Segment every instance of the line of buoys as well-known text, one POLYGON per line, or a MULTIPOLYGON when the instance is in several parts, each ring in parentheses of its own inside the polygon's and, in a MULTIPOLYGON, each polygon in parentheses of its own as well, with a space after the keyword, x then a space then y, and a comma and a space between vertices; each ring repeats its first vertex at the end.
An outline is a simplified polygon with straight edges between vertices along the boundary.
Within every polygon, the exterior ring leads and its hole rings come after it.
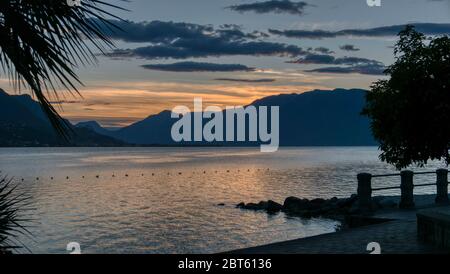
MULTIPOLYGON (((270 171, 270 168, 267 168, 263 169, 259 168, 254 170, 259 171, 270 171)), ((50 180, 55 180, 55 177, 51 175, 50 180)), ((100 177, 100 175, 95 175, 95 178, 99 179, 100 177)), ((184 173, 180 171, 181 172, 179 172, 175 174, 181 175, 184 173)), ((226 169, 226 173, 230 173, 232 171, 228 169, 227 171, 226 169)), ((203 174, 207 174, 207 171, 205 170, 202 171, 203 174)), ((35 180, 38 181, 40 180, 40 177, 36 177, 35 180)), ((151 176, 156 176, 156 173, 151 173, 151 176)), ((128 177, 129 177, 129 174, 127 173, 123 176, 128 177)), ((242 171, 239 169, 235 170, 239 173, 242 171)), ((68 176, 66 176, 66 180, 68 180, 71 178, 68 176)), ((215 173, 219 173, 218 169, 213 172, 215 173)), ((145 173, 141 173, 141 176, 144 177, 145 175, 145 173)), ((247 169, 247 172, 251 172, 251 169, 247 169)), ((171 175, 171 172, 167 172, 167 175, 171 175)), ((116 177, 116 175, 112 173, 112 177, 116 177)), ((84 175, 80 178, 84 179, 86 178, 84 175)), ((25 179, 21 177, 21 181, 25 181, 25 179)), ((191 173, 196 174, 196 170, 191 173)))

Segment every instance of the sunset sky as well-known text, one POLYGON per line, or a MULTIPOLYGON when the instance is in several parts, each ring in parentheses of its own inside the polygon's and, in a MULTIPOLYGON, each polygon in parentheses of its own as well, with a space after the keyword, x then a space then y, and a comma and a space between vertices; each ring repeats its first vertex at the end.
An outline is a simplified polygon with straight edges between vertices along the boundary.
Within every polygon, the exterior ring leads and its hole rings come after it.
MULTIPOLYGON (((231 105, 243 105, 265 96, 283 93, 298 93, 314 89, 353 88, 368 88, 371 82, 381 78, 384 66, 392 63, 395 35, 405 24, 414 23, 420 31, 433 35, 450 33, 450 0, 382 0, 382 7, 369 7, 364 0, 336 0, 276 1, 254 0, 133 0, 129 4, 111 0, 131 11, 112 11, 130 22, 117 22, 125 31, 112 34, 118 48, 106 57, 100 57, 98 66, 81 68, 77 71, 85 86, 80 88, 83 98, 66 95, 53 103, 62 107, 61 114, 74 122, 95 120, 107 127, 124 126, 151 115, 178 105, 191 105, 194 97, 202 97, 206 104, 222 106, 231 105)), ((0 87, 13 93, 6 78, 0 80, 0 87)))

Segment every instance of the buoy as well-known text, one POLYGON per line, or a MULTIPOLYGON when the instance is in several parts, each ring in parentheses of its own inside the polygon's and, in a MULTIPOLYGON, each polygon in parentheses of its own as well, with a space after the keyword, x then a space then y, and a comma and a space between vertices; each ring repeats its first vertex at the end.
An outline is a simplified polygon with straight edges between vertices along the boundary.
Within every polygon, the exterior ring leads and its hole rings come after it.
POLYGON ((68 181, 69 177, 69 176, 67 176, 66 178, 68 181))
POLYGON ((227 173, 231 172, 229 171, 231 170, 227 170, 227 173))
POLYGON ((125 174, 126 177, 128 177, 128 174, 125 174))
POLYGON ((37 177, 36 180, 39 180, 39 177, 37 177))
POLYGON ((22 181, 24 181, 23 177, 21 180, 22 181))
POLYGON ((144 174, 141 174, 141 176, 144 176, 144 174))
POLYGON ((83 180, 85 177, 86 176, 82 176, 83 180))
POLYGON ((51 177, 51 180, 55 179, 53 178, 55 177, 51 177))
POLYGON ((206 171, 203 171, 204 174, 206 174, 206 171))
POLYGON ((156 174, 152 173, 152 177, 153 176, 156 174))
POLYGON ((99 178, 99 175, 96 175, 96 178, 99 178))
POLYGON ((113 177, 115 177, 114 173, 112 176, 113 177))
POLYGON ((182 175, 182 172, 177 173, 180 175, 182 175))

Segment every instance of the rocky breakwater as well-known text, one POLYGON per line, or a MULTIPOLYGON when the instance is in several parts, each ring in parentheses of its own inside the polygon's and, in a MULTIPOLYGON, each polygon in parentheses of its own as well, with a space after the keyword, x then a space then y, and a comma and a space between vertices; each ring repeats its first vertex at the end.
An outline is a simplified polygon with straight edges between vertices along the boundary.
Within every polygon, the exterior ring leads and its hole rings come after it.
POLYGON ((240 203, 235 207, 246 210, 265 211, 270 214, 274 214, 279 212, 283 212, 288 215, 292 216, 296 216, 304 218, 323 217, 337 219, 341 220, 342 219, 349 215, 364 214, 369 214, 378 210, 397 207, 397 203, 390 198, 381 196, 373 198, 372 205, 369 211, 365 210, 361 210, 358 204, 358 198, 356 194, 348 198, 338 198, 334 197, 330 199, 303 199, 295 197, 287 197, 282 205, 272 200, 266 201, 262 201, 258 203, 240 203))

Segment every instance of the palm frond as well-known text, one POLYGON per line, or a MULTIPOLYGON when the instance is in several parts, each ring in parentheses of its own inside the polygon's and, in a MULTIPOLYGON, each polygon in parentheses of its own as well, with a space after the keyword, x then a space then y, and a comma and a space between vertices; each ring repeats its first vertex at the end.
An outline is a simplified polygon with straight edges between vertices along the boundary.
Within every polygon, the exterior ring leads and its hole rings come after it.
POLYGON ((30 236, 31 234, 27 227, 26 223, 32 221, 29 217, 28 219, 26 212, 32 210, 30 196, 17 188, 19 185, 13 185, 12 180, 3 177, 0 181, 0 254, 7 253, 20 248, 27 248, 19 241, 19 236, 26 235, 30 236))
POLYGON ((99 50, 101 54, 114 47, 113 43, 103 30, 120 30, 109 19, 121 19, 107 11, 108 8, 123 9, 118 6, 98 0, 82 0, 81 6, 70 6, 66 0, 0 0, 0 66, 10 79, 15 89, 29 88, 41 105, 55 129, 65 137, 69 128, 49 101, 49 95, 59 99, 58 88, 66 89, 73 95, 80 95, 76 85, 83 85, 74 70, 79 64, 84 65, 97 63, 96 55, 92 50, 99 50))

